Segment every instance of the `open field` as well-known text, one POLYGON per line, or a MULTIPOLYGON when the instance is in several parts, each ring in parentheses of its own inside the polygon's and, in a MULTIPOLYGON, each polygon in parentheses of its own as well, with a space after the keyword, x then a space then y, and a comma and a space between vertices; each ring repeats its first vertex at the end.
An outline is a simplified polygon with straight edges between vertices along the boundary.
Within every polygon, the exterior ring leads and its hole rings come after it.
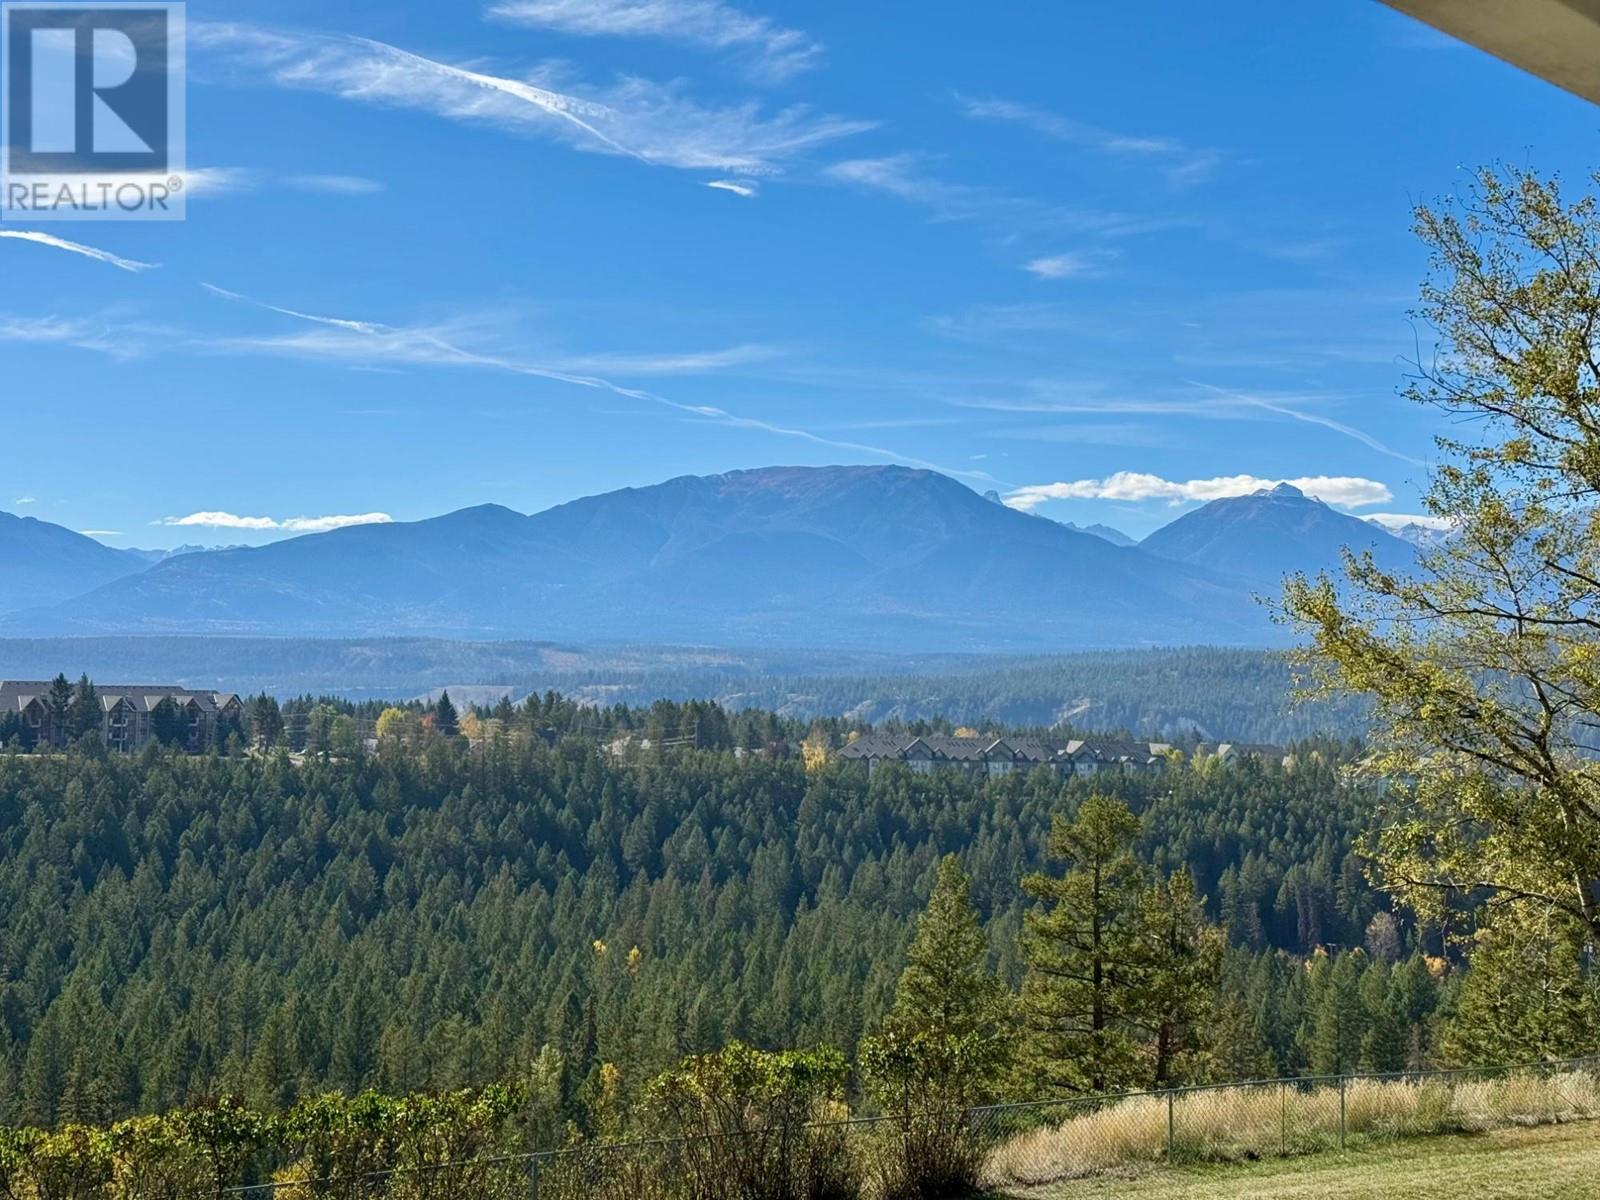
POLYGON ((1406 1196, 1407 1200, 1517 1200, 1538 1195, 1543 1200, 1584 1200, 1595 1195, 1600 1169, 1600 1122, 1584 1121, 1571 1124, 1404 1141, 1346 1154, 1331 1152, 1294 1159, 1244 1165, 1159 1169, 1124 1177, 1101 1176, 1039 1188, 1003 1193, 1019 1200, 1075 1200, 1103 1197, 1122 1200, 1375 1200, 1406 1196))

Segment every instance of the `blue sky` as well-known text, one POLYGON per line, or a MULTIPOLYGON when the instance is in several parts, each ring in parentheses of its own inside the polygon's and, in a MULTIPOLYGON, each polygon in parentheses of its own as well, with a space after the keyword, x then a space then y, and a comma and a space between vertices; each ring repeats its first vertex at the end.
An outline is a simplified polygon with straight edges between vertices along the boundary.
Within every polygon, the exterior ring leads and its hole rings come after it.
POLYGON ((238 0, 191 4, 188 221, 0 226, 0 355, 6 411, 0 442, 0 507, 138 546, 255 542, 361 515, 409 520, 488 501, 531 512, 578 496, 672 477, 783 463, 900 462, 932 466, 1063 521, 1106 521, 1141 536, 1199 500, 1262 481, 1296 480, 1359 515, 1415 512, 1437 418, 1395 396, 1423 334, 1406 316, 1426 264, 1408 229, 1411 205, 1459 188, 1473 165, 1502 159, 1586 183, 1600 112, 1374 3, 873 6, 744 0, 485 0, 459 3, 238 0), (100 258, 16 233, 71 239, 100 258))

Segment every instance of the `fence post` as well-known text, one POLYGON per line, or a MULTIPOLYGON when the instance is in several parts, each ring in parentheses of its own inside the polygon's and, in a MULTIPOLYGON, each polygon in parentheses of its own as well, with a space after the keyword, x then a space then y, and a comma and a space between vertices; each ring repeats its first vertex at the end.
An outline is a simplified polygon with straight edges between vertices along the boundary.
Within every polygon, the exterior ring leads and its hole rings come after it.
POLYGON ((1174 1090, 1169 1089, 1167 1093, 1167 1159, 1170 1165, 1174 1160, 1175 1124, 1175 1094, 1174 1090))
POLYGON ((529 1193, 531 1200, 539 1200, 542 1168, 542 1155, 536 1154, 530 1158, 529 1169, 529 1193))
POLYGON ((1339 1079, 1339 1147, 1342 1152, 1345 1148, 1346 1132, 1346 1076, 1341 1075, 1339 1079))

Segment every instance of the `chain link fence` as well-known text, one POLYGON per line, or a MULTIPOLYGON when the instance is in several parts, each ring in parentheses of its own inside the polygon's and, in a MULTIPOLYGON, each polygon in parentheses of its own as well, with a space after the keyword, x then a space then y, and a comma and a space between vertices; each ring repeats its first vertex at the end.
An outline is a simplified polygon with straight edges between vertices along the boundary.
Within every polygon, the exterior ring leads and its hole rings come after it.
MULTIPOLYGON (((298 1178, 294 1167, 280 1169, 273 1181, 208 1193, 246 1200, 899 1200, 927 1194, 959 1194, 930 1182, 963 1180, 993 1194, 1024 1194, 1035 1187, 1174 1164, 1239 1161, 1351 1149, 1401 1138, 1600 1118, 1600 1057, 1515 1067, 1298 1078, 998 1105, 970 1110, 852 1119, 721 1137, 585 1144, 565 1149, 334 1178, 298 1178)), ((187 1193, 160 1193, 178 1200, 187 1193)))
POLYGON ((1600 1117, 1600 1058, 1516 1067, 1333 1076, 1194 1087, 1113 1097, 999 1106, 971 1113, 976 1135, 986 1148, 982 1181, 992 1189, 1023 1188, 1156 1164, 1244 1161, 1352 1148, 1407 1137, 1555 1123, 1600 1117))

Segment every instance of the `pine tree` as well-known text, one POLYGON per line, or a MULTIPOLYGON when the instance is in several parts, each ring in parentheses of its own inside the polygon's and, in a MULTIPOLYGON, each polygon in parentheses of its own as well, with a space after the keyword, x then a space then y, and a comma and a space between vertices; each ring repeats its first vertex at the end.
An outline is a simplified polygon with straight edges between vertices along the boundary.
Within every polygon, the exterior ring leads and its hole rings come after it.
POLYGON ((67 1086, 73 1051, 60 1021, 52 1013, 34 1031, 28 1045, 21 1072, 22 1112, 31 1123, 45 1127, 51 1126, 57 1118, 58 1106, 67 1086))
POLYGON ((1366 1027, 1361 1044, 1362 1069, 1378 1073, 1398 1072, 1406 1067, 1409 1048, 1409 1030, 1405 1019, 1402 995, 1386 965, 1380 961, 1371 963, 1361 978, 1360 991, 1366 1027))
POLYGON ((93 683, 85 672, 76 686, 68 715, 68 725, 73 739, 100 734, 103 718, 99 697, 93 683))
POLYGON ((1360 1065, 1362 1039, 1366 1032, 1365 1014, 1360 996, 1360 982, 1366 959, 1362 951, 1356 949, 1316 965, 1314 978, 1318 986, 1311 1016, 1310 1040, 1308 1048, 1311 1070, 1318 1075, 1337 1075, 1355 1071, 1360 1065))
POLYGON ((917 922, 916 933, 907 953, 907 965, 897 987, 892 1015, 897 1019, 956 1036, 974 1033, 993 1035, 1005 1021, 1010 1006, 1003 983, 988 968, 989 946, 970 898, 970 881, 954 855, 947 855, 938 863, 936 880, 927 908, 917 922))
POLYGON ((459 731, 459 720, 456 708, 449 698, 448 691, 443 691, 434 707, 435 729, 442 737, 456 737, 459 731))
POLYGON ((376 1065, 380 1030, 378 1024, 379 1000, 370 969, 363 960, 353 966, 354 978, 349 985, 344 1004, 334 1020, 329 1070, 334 1081, 352 1094, 369 1085, 371 1073, 376 1065))
MULTIPOLYGON (((991 1099, 1009 1056, 1012 999, 1003 983, 989 968, 989 945, 970 899, 970 881, 952 854, 939 861, 934 889, 916 930, 888 1017, 872 1047, 887 1052, 893 1043, 914 1045, 903 1064, 919 1072, 921 1086, 950 1090, 959 1086, 967 1105, 991 1099)), ((874 1057, 871 1048, 863 1056, 874 1057)))
POLYGON ((184 719, 182 711, 171 696, 164 696, 151 711, 151 731, 156 740, 166 747, 179 744, 187 735, 187 723, 184 719))
POLYGON ((1444 1058, 1461 1065, 1483 1065, 1593 1054, 1600 1046, 1600 990, 1587 959, 1586 927, 1561 911, 1527 904, 1501 910, 1478 934, 1456 1008, 1442 1035, 1444 1058))
POLYGON ((953 854, 939 861, 934 889, 909 949, 892 1008, 880 1032, 862 1043, 861 1061, 871 1091, 886 1110, 899 1117, 900 1149, 889 1194, 909 1196, 966 1195, 976 1184, 984 1154, 970 1133, 968 1109, 992 1100, 1008 1057, 1011 998, 1001 981, 988 969, 989 946, 970 900, 970 882, 953 854))
POLYGON ((259 749, 269 749, 277 744, 283 737, 285 725, 281 709, 276 699, 264 693, 251 700, 249 715, 251 737, 259 749))
POLYGON ((1133 1022, 1145 1032, 1154 1085, 1160 1089, 1193 1077, 1207 1040, 1207 1020, 1213 1010, 1221 971, 1222 933, 1205 922, 1203 901, 1196 896, 1193 880, 1186 869, 1149 888, 1141 898, 1138 919, 1136 963, 1139 975, 1133 1022))
POLYGON ((1138 905, 1144 875, 1131 849, 1140 832, 1140 822, 1122 801, 1103 794, 1086 798, 1073 821, 1057 816, 1049 840, 1049 855, 1069 867, 1064 877, 1035 873, 1023 879, 1025 891, 1045 906, 1027 914, 1022 943, 1028 966, 1022 993, 1022 1009, 1029 1035, 1028 1064, 1032 1082, 1071 1092, 1105 1092, 1125 1089, 1139 1080, 1136 1046, 1127 1019, 1138 1010, 1138 905))
POLYGON ((64 673, 58 675, 52 682, 44 700, 46 719, 47 740, 51 746, 60 746, 66 741, 71 725, 70 719, 73 699, 72 686, 64 673))

